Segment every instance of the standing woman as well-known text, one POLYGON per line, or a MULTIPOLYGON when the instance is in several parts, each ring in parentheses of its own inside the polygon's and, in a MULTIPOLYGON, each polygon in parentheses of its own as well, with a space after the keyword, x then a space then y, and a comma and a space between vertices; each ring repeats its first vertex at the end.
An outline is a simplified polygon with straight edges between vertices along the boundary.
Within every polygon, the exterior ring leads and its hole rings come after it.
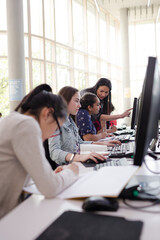
POLYGON ((78 89, 69 86, 65 86, 67 87, 63 87, 59 92, 59 95, 62 96, 67 103, 67 111, 68 115, 67 120, 66 120, 61 128, 61 133, 56 132, 50 139, 49 137, 49 149, 51 158, 58 164, 60 165, 72 162, 85 162, 89 159, 91 159, 97 163, 96 157, 97 158, 103 161, 107 158, 104 155, 93 152, 88 154, 80 154, 79 149, 79 145, 82 144, 90 144, 92 143, 104 145, 109 145, 113 147, 114 143, 120 144, 120 142, 118 141, 111 141, 100 143, 101 142, 83 141, 79 135, 79 130, 76 125, 71 116, 71 115, 76 116, 79 109, 81 105, 80 104, 80 94, 78 90, 78 89))
POLYGON ((76 180, 78 176, 78 168, 75 164, 67 165, 63 171, 63 167, 58 167, 54 172, 46 159, 43 146, 43 141, 51 136, 51 134, 57 130, 63 123, 66 117, 66 107, 61 97, 53 94, 47 91, 41 91, 36 94, 27 95, 29 96, 20 105, 20 112, 13 112, 1 120, 0 127, 0 134, 2 137, 0 143, 0 214, 0 218, 16 207, 20 200, 20 196, 22 191, 25 180, 28 174, 32 178, 40 192, 47 198, 51 198, 56 196, 60 192, 76 180))
POLYGON ((102 128, 106 129, 106 120, 107 122, 107 128, 109 128, 109 121, 114 120, 116 120, 122 118, 127 117, 130 115, 130 111, 131 109, 126 110, 124 113, 115 115, 110 115, 112 107, 111 96, 111 92, 112 88, 111 81, 105 78, 100 78, 94 86, 90 88, 85 89, 81 91, 81 95, 82 97, 84 93, 89 92, 96 94, 100 100, 101 109, 100 110, 98 114, 92 116, 92 120, 95 126, 97 131, 98 131, 102 128))

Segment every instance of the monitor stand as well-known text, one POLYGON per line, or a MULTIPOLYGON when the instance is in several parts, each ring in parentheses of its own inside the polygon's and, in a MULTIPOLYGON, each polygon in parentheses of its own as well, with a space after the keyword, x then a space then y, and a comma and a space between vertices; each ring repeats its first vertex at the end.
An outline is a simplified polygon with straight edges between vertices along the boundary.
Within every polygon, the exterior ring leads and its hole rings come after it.
POLYGON ((154 153, 159 154, 160 154, 160 139, 158 139, 155 146, 155 150, 154 153))

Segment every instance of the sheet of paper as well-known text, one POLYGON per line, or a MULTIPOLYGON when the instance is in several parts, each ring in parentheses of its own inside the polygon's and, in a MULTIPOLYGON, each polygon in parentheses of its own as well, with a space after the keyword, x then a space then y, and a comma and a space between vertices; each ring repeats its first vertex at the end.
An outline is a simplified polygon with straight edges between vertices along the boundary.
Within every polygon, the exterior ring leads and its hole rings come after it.
POLYGON ((94 150, 96 151, 90 150, 92 151, 88 151, 80 152, 80 154, 89 154, 93 152, 94 152, 108 156, 109 155, 109 151, 100 151, 94 150))
POLYGON ((104 167, 97 171, 89 172, 89 173, 82 176, 74 183, 69 187, 61 193, 57 197, 63 199, 72 198, 77 198, 93 196, 119 197, 118 196, 121 191, 125 186, 137 170, 139 168, 136 166, 124 166, 110 167, 106 166, 108 167, 104 167))
MULTIPOLYGON (((26 192, 36 194, 41 194, 37 188, 36 184, 34 183, 33 179, 30 178, 30 176, 27 176, 25 183, 23 187, 23 190, 26 192)), ((87 167, 87 168, 80 162, 75 162, 75 163, 79 168, 79 177, 83 176, 84 175, 90 173, 88 172, 93 172, 93 167, 87 167)))
POLYGON ((97 152, 102 151, 103 152, 107 151, 107 146, 105 145, 91 144, 80 144, 80 153, 86 152, 84 153, 89 152, 97 152))

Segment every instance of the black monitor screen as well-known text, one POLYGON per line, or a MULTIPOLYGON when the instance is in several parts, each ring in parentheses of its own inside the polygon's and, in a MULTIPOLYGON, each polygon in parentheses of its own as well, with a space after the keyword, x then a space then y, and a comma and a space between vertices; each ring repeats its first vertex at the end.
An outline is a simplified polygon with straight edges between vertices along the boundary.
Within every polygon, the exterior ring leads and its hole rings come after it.
POLYGON ((153 57, 149 57, 148 62, 146 73, 142 90, 140 107, 138 117, 137 127, 136 138, 136 143, 134 157, 134 165, 142 166, 141 165, 142 163, 146 154, 150 143, 152 139, 156 136, 157 132, 157 125, 159 117, 160 92, 160 83, 157 59, 153 57))
POLYGON ((138 98, 134 98, 133 107, 132 115, 131 124, 131 129, 135 129, 135 127, 137 123, 138 108, 138 98))

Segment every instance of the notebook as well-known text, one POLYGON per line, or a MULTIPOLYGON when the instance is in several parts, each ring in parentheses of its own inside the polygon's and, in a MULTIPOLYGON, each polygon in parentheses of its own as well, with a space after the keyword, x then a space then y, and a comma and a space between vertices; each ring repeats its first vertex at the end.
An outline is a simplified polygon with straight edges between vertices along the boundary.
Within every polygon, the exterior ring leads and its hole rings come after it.
POLYGON ((63 199, 77 198, 81 198, 93 196, 115 197, 118 197, 123 188, 124 188, 131 178, 135 173, 139 167, 130 165, 128 166, 123 166, 119 167, 119 166, 112 167, 109 166, 101 168, 99 171, 92 171, 80 176, 78 180, 71 185, 58 195, 57 197, 63 199))
POLYGON ((134 221, 126 220, 125 218, 121 217, 108 216, 100 215, 92 213, 68 211, 63 213, 60 217, 47 228, 36 240, 61 240, 59 239, 68 240, 91 240, 89 239, 96 240, 105 240, 103 239, 114 240, 116 239, 121 240, 139 240, 140 238, 142 228, 143 224, 141 221, 134 221))
POLYGON ((108 149, 106 145, 90 144, 80 144, 80 154, 87 154, 93 152, 97 152, 99 153, 108 155, 109 154, 108 149))
MULTIPOLYGON (((116 166, 111 166, 104 167, 97 171, 89 171, 82 173, 79 177, 77 181, 76 181, 58 195, 55 197, 62 199, 83 198, 93 196, 98 196, 111 197, 115 198, 119 196, 119 195, 123 189, 127 184, 131 178, 135 173, 139 167, 130 165, 128 166, 120 166, 122 167, 116 166)), ((33 181, 30 182, 29 186, 25 186, 24 185, 23 190, 29 193, 40 194, 40 193, 37 188, 33 181)))

